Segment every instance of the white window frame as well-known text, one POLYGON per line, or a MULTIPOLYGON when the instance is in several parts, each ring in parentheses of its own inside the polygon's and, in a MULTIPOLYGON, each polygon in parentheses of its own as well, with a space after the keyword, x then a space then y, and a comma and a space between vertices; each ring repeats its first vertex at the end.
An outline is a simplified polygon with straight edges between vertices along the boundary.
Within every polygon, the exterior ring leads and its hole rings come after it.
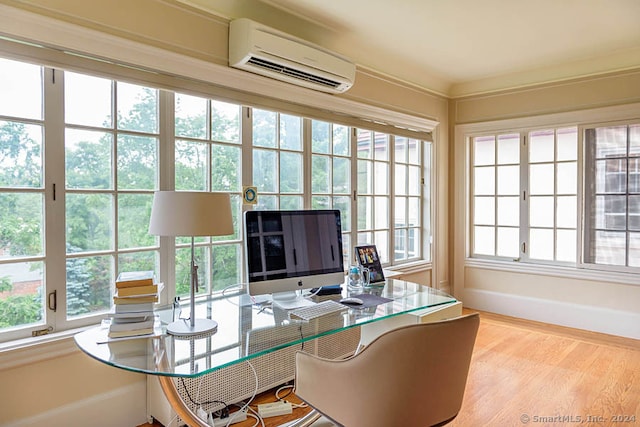
MULTIPOLYGON (((302 89, 292 85, 267 79, 256 79, 252 74, 156 47, 145 45, 113 35, 53 19, 9 6, 0 5, 4 33, 9 39, 0 40, 0 56, 38 64, 57 64, 75 71, 150 86, 184 90, 209 96, 213 93, 221 93, 221 100, 241 103, 249 102, 261 107, 284 106, 283 112, 313 111, 317 118, 331 121, 335 117, 343 117, 350 121, 371 123, 380 129, 397 127, 410 133, 426 135, 426 140, 433 141, 429 133, 436 134, 438 122, 427 117, 395 111, 341 97, 337 97, 302 89), (12 42, 11 38, 28 41, 28 43, 12 42), (46 46, 57 46, 53 50, 46 46)), ((58 338, 69 336, 74 330, 69 329, 43 337, 14 341, 8 341, 20 337, 4 335, 0 338, 0 349, 20 349, 24 345, 48 342, 50 350, 57 353, 61 348, 55 344, 58 338)), ((423 211, 423 247, 426 254, 432 244, 432 225, 424 222, 436 219, 436 210, 433 203, 430 212, 423 211)), ((173 155, 166 143, 168 136, 161 128, 160 145, 160 160, 162 164, 170 163, 173 155)), ((58 287, 64 289, 65 269, 49 266, 47 274, 56 272, 58 287)), ((56 252, 64 259, 64 230, 51 231, 53 236, 63 236, 53 239, 47 234, 47 238, 61 243, 63 249, 56 252)), ((172 257, 166 244, 160 246, 161 265, 165 265, 172 257)), ((64 156, 64 147, 56 152, 50 150, 46 153, 47 159, 54 157, 62 163, 64 156)), ((160 186, 165 189, 174 178, 169 173, 160 176, 160 186)), ((410 269, 429 268, 432 260, 411 263, 410 269)), ((436 179, 431 177, 430 201, 436 193, 436 179)), ((27 353, 17 352, 13 361, 22 360, 27 353)), ((424 165, 425 171, 434 174, 435 165, 424 165)), ((30 353, 31 360, 47 358, 39 353, 38 357, 30 353)), ((61 122, 58 131, 62 136, 65 128, 61 122)), ((243 181, 247 181, 245 175, 248 167, 243 167, 243 181)), ((53 212, 47 199, 46 212, 53 212)), ((246 158, 247 147, 243 147, 243 159, 246 158)), ((65 343, 63 351, 68 352, 69 348, 65 343)), ((33 346, 34 351, 38 352, 40 346, 33 346)), ((55 214, 64 216, 64 211, 55 214)))
MULTIPOLYGON (((631 267, 592 263, 586 261, 587 256, 586 253, 588 246, 584 239, 587 232, 587 221, 583 221, 583 227, 579 234, 581 241, 579 249, 580 253, 579 261, 579 268, 636 274, 640 273, 640 267, 631 267)), ((591 123, 586 123, 579 126, 579 140, 584 151, 586 142, 584 140, 586 130, 604 127, 621 126, 626 126, 640 123, 640 114, 634 119, 620 120, 591 123)), ((583 178, 586 189, 592 184, 595 173, 591 174, 587 173, 587 160, 586 155, 582 163, 583 167, 583 178)), ((585 219, 589 212, 587 204, 588 198, 586 194, 583 194, 583 206, 582 217, 585 219)), ((625 249, 625 258, 629 257, 628 239, 625 249)), ((628 209, 625 215, 629 215, 628 209)), ((629 231, 627 227, 626 231, 627 235, 629 231)))
MULTIPOLYGON (((493 168, 495 181, 492 194, 483 194, 477 195, 471 190, 469 203, 470 209, 470 234, 471 238, 470 257, 484 259, 492 259, 527 263, 566 266, 573 266, 573 262, 558 260, 548 260, 531 257, 531 230, 552 230, 554 237, 553 257, 556 258, 557 242, 557 233, 569 228, 557 226, 556 205, 557 199, 568 195, 558 192, 558 165, 575 163, 579 160, 557 160, 556 155, 556 149, 558 141, 558 131, 574 128, 577 134, 577 126, 549 126, 540 128, 527 128, 504 132, 498 132, 486 134, 470 135, 469 147, 471 159, 471 168, 493 168), (532 165, 551 165, 554 171, 553 190, 552 194, 544 194, 545 197, 552 197, 554 201, 553 212, 553 225, 544 227, 531 225, 531 199, 540 196, 531 192, 530 171, 532 165), (539 131, 554 131, 554 159, 542 162, 532 162, 529 156, 531 134, 539 131), (475 235, 473 228, 478 225, 493 228, 494 240, 494 255, 473 253, 475 235), (475 138, 492 137, 494 141, 494 159, 492 163, 484 165, 475 165, 473 157, 475 138), (475 224, 475 199, 478 195, 482 198, 494 198, 494 225, 475 224), (502 199, 518 199, 519 213, 517 225, 498 224, 498 218, 499 214, 498 201, 502 199), (518 167, 519 190, 517 193, 499 193, 499 171, 501 167, 518 167), (518 243, 514 250, 513 256, 499 255, 498 240, 499 228, 516 230, 518 235, 518 243), (498 143, 504 137, 518 137, 518 155, 517 162, 500 163, 498 143)), ((470 172, 470 188, 474 188, 474 180, 475 174, 470 172)), ((576 155, 578 141, 576 135, 576 155)), ((578 216, 578 211, 576 206, 576 219, 578 216)), ((578 179, 576 175, 576 188, 578 179)), ((577 258, 577 248, 575 252, 577 258)))
MULTIPOLYGON (((471 137, 479 134, 500 133, 523 129, 535 128, 539 129, 552 127, 557 128, 578 126, 578 206, 583 206, 583 163, 581 129, 583 124, 604 123, 609 122, 635 120, 640 116, 640 103, 629 104, 526 117, 456 125, 454 134, 455 148, 454 147, 455 164, 460 166, 455 169, 455 187, 454 204, 462 208, 455 210, 454 231, 454 241, 460 243, 455 246, 454 259, 455 266, 454 280, 463 280, 465 267, 472 267, 531 274, 545 276, 559 277, 636 285, 640 285, 640 274, 627 272, 587 269, 583 265, 569 266, 528 264, 502 260, 471 258, 472 237, 470 232, 471 220, 471 212, 470 199, 471 195, 470 178, 471 163, 470 146, 471 137)), ((581 233, 583 227, 581 214, 578 220, 578 247, 582 248, 581 233)))
MULTIPOLYGON (((47 310, 45 328, 50 327, 53 331, 62 333, 73 328, 94 324, 104 318, 104 313, 92 313, 72 319, 66 318, 65 256, 65 236, 64 227, 60 227, 52 222, 53 217, 64 218, 64 203, 57 203, 53 207, 48 196, 45 203, 46 238, 47 245, 55 245, 54 249, 48 246, 46 250, 46 264, 45 295, 55 290, 58 294, 57 311, 47 310)), ((58 189, 58 197, 64 198, 64 145, 51 146, 51 141, 64 141, 65 122, 63 108, 59 107, 63 98, 62 85, 51 87, 45 81, 44 88, 46 94, 44 100, 47 105, 45 129, 46 136, 45 143, 49 142, 45 150, 47 175, 44 185, 47 192, 51 183, 56 182, 58 189)), ((175 168, 174 145, 174 93, 159 89, 158 108, 159 168, 159 189, 171 189, 174 185, 175 168)), ((242 177, 243 184, 251 184, 251 178, 246 171, 251 169, 252 148, 251 139, 251 107, 243 107, 241 116, 242 162, 243 166, 242 177)), ((175 255, 176 245, 167 239, 160 239, 158 246, 141 248, 145 251, 158 251, 160 261, 159 274, 161 279, 170 282, 175 275, 175 255)), ((393 253, 393 189, 393 133, 387 133, 389 137, 389 201, 389 253, 393 253)), ((0 342, 9 342, 16 339, 28 337, 33 330, 43 329, 42 325, 34 326, 26 326, 0 333, 0 342)), ((303 158, 305 175, 310 168, 311 151, 307 146, 310 141, 309 119, 303 119, 303 158)), ((350 247, 347 252, 351 253, 355 245, 357 205, 353 199, 350 247)), ((430 263, 430 259, 424 259, 426 248, 430 248, 430 235, 423 231, 421 248, 423 256, 417 263, 425 264, 430 263)), ((64 71, 43 66, 45 78, 51 80, 55 70, 59 81, 63 80, 64 71)), ((165 304, 173 298, 175 293, 172 289, 163 292, 160 302, 165 304)), ((431 224, 424 224, 425 206, 422 201, 421 229, 426 230, 431 224)), ((304 191, 304 207, 310 207, 310 191, 304 191)), ((115 257, 119 252, 116 238, 114 249, 106 254, 115 257)), ((433 170, 433 165, 425 165, 423 159, 421 166, 423 177, 426 169, 433 170)), ((115 82, 128 82, 120 78, 101 76, 115 82)), ((153 88, 154 86, 136 81, 135 84, 153 88)), ((357 171, 353 167, 351 171, 352 183, 357 171)), ((306 188, 310 188, 310 180, 306 178, 304 184, 306 188)), ((108 193, 117 195, 118 189, 111 189, 108 193)), ((216 99, 209 95, 203 94, 203 98, 216 99)), ((347 127, 348 135, 352 136, 351 127, 347 127)), ((434 195, 433 185, 427 190, 434 195)), ((354 160, 353 146, 350 159, 354 160)), ((395 262, 391 260, 386 264, 391 266, 395 262)), ((407 260, 402 260, 396 264, 403 264, 407 260)), ((92 74, 80 70, 81 74, 92 74)))

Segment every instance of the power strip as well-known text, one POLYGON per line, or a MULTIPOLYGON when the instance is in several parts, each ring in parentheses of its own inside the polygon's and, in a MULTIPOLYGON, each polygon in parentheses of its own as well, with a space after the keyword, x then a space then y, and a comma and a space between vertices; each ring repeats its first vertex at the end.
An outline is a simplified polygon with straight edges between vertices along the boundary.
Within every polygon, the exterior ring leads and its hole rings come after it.
POLYGON ((274 403, 260 404, 258 406, 258 414, 263 418, 278 416, 292 413, 292 407, 291 403, 287 402, 272 402, 274 403))
POLYGON ((226 427, 227 425, 231 425, 247 420, 247 415, 246 411, 238 411, 236 412, 230 413, 228 417, 222 418, 211 418, 208 422, 208 424, 214 427, 226 427))

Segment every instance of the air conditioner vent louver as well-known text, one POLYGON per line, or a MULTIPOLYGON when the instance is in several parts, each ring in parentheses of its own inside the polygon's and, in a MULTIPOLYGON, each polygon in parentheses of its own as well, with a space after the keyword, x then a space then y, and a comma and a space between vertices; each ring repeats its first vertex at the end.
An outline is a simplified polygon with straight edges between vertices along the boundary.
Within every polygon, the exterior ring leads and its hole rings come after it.
POLYGON ((253 57, 246 62, 255 66, 268 69, 274 72, 280 73, 287 76, 321 85, 328 87, 334 88, 334 89, 339 87, 341 83, 327 79, 299 70, 279 64, 259 58, 253 57))
POLYGON ((229 66, 234 67, 272 78, 308 88, 330 93, 341 93, 346 91, 354 84, 356 68, 354 63, 343 57, 326 49, 303 40, 247 19, 242 18, 231 21, 229 29, 229 66))

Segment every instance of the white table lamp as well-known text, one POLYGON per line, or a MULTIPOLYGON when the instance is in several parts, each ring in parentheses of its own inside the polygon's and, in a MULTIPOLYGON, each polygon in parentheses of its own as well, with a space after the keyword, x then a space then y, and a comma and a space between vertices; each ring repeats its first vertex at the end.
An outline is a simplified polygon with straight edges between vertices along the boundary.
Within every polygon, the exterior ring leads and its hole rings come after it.
POLYGON ((198 289, 198 280, 194 240, 194 236, 220 236, 233 234, 232 214, 229 194, 223 193, 175 191, 157 191, 154 195, 149 228, 149 233, 153 235, 174 237, 179 236, 191 236, 190 297, 190 320, 180 319, 171 323, 167 327, 167 333, 177 336, 193 336, 208 333, 214 333, 217 329, 217 322, 210 319, 195 319, 195 294, 198 289))

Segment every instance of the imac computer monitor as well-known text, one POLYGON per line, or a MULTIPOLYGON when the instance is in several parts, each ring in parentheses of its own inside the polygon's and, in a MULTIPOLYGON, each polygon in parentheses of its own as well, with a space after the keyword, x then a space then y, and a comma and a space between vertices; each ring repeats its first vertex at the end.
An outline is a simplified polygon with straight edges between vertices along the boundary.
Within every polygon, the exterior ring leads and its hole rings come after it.
POLYGON ((244 218, 245 244, 245 255, 248 277, 248 289, 250 295, 272 294, 274 301, 284 308, 293 308, 300 305, 301 299, 297 291, 310 288, 317 288, 328 285, 342 284, 344 280, 341 222, 339 210, 284 210, 280 211, 246 211, 244 218))

